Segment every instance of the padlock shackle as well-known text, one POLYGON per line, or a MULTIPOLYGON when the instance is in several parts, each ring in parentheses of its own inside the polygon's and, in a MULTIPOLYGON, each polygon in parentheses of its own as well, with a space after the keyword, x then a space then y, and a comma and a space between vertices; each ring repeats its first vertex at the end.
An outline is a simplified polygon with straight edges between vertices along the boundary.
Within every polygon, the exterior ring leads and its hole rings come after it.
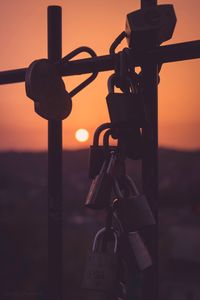
MULTIPOLYGON (((134 181, 130 176, 126 175, 125 174, 125 179, 128 183, 135 195, 134 196, 136 197, 140 195, 139 191, 134 181)), ((121 190, 119 185, 118 180, 115 179, 114 182, 114 191, 116 195, 116 196, 119 200, 123 200, 125 198, 121 190)))
POLYGON ((112 92, 113 94, 114 90, 114 86, 115 86, 114 80, 116 80, 116 74, 114 73, 110 76, 109 77, 107 83, 108 92, 111 93, 112 92))
POLYGON ((93 144, 94 146, 98 146, 99 144, 99 139, 100 135, 102 132, 103 131, 107 129, 111 128, 111 123, 105 123, 101 125, 95 130, 95 131, 93 139, 93 144))
POLYGON ((123 90, 117 82, 118 81, 120 81, 120 77, 115 73, 114 73, 108 78, 107 85, 107 86, 109 94, 114 93, 114 88, 115 86, 120 88, 123 92, 125 94, 132 94, 130 93, 134 94, 135 92, 134 84, 133 83, 133 79, 132 81, 131 77, 127 76, 124 81, 127 81, 129 84, 129 88, 130 88, 128 92, 126 91, 128 90, 127 88, 125 93, 124 90, 124 88, 123 90))
MULTIPOLYGON (((97 57, 97 55, 94 50, 89 47, 85 46, 82 46, 72 51, 60 60, 57 63, 57 65, 65 63, 67 63, 73 58, 79 54, 84 52, 89 54, 92 58, 97 57)), ((72 97, 74 96, 93 81, 95 80, 98 74, 98 71, 95 71, 85 80, 76 87, 70 92, 69 93, 70 97, 72 97)))
POLYGON ((122 200, 124 199, 124 195, 122 193, 120 189, 119 184, 117 179, 115 179, 114 182, 114 186, 113 186, 115 194, 116 194, 117 199, 122 200))
MULTIPOLYGON (((103 228, 99 230, 96 234, 93 242, 92 251, 94 252, 96 248, 96 244, 99 237, 99 236, 105 232, 106 232, 106 227, 103 227, 103 228)), ((114 253, 116 253, 117 252, 118 242, 117 234, 111 227, 112 231, 112 232, 114 236, 115 242, 114 249, 114 253)))
POLYGON ((116 49, 126 36, 126 32, 124 31, 120 33, 111 45, 109 51, 110 55, 114 57, 115 53, 116 55, 115 51, 116 49))
POLYGON ((105 133, 103 137, 103 143, 104 151, 107 152, 109 151, 109 139, 112 133, 112 130, 110 129, 108 129, 105 133))
MULTIPOLYGON (((119 236, 124 233, 124 229, 115 211, 113 213, 113 227, 114 227, 116 232, 119 236), (118 232, 117 230, 116 228, 118 228, 118 232)), ((116 202, 117 204, 118 199, 115 199, 114 202, 113 208, 115 205, 116 202)))

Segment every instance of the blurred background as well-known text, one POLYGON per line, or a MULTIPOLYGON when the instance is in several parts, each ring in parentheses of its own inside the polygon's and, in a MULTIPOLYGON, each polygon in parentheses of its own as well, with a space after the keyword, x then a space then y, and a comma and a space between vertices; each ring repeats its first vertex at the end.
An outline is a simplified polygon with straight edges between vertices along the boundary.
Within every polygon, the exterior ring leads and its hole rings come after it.
MULTIPOLYGON (((162 67, 159 88, 159 180, 160 264, 160 300, 195 300, 200 299, 199 279, 200 275, 200 239, 199 228, 200 204, 199 175, 200 163, 199 114, 200 108, 199 95, 200 91, 198 83, 200 60, 189 61, 167 64, 162 67)), ((1 113, 0 124, 0 196, 1 280, 3 284, 1 299, 21 299, 29 297, 33 299, 45 299, 47 284, 47 122, 35 114, 32 101, 26 98, 24 83, 0 86, 0 109, 1 113)), ((90 46, 100 55, 108 54, 109 48, 114 39, 124 28, 126 14, 139 8, 139 0, 84 1, 38 0, 33 1, 17 0, 7 0, 0 3, 1 70, 14 69, 28 66, 33 60, 47 57, 47 5, 61 5, 63 9, 63 56, 77 47, 84 45, 90 46)), ((83 205, 89 187, 88 170, 89 149, 95 127, 109 120, 105 100, 107 93, 107 79, 111 72, 104 72, 88 87, 73 99, 73 113, 63 123, 63 141, 65 150, 63 160, 64 178, 64 294, 67 299, 81 299, 80 286, 85 260, 95 232, 102 226, 102 217, 97 214, 86 211, 83 205), (89 138, 84 142, 78 141, 74 134, 80 127, 88 130, 89 138)), ((199 16, 200 4, 198 0, 185 1, 172 0, 168 2, 174 5, 178 20, 174 36, 167 44, 198 39, 200 35, 199 16)), ((140 170, 140 162, 127 161, 129 172, 141 187, 140 170)), ((69 91, 86 76, 64 78, 66 87, 69 91)), ((159 4, 169 3, 163 0, 159 4)), ((120 47, 127 46, 125 42, 120 47)))

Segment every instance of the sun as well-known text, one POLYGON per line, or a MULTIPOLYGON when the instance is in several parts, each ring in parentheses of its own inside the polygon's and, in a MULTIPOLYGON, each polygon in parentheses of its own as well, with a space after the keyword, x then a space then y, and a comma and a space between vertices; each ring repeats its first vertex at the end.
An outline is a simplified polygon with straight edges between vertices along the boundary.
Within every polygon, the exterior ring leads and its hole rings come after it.
POLYGON ((88 140, 89 136, 89 132, 85 129, 78 129, 75 134, 75 137, 78 142, 84 142, 88 140))

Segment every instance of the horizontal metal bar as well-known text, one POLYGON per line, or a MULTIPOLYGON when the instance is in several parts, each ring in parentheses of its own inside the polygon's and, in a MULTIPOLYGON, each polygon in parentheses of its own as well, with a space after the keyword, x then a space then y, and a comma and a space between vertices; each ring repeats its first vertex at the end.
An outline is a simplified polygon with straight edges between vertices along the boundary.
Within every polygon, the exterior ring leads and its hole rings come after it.
POLYGON ((21 69, 5 71, 1 71, 0 74, 0 84, 5 84, 16 83, 25 81, 25 76, 26 68, 21 68, 21 69))
MULTIPOLYGON (((154 58, 156 62, 161 63, 168 63, 172 62, 181 61, 200 58, 200 40, 195 40, 197 41, 192 41, 163 46, 157 48, 154 52, 147 54, 148 57, 149 55, 152 59, 154 58)), ((141 63, 141 60, 138 60, 139 63, 141 63)))
POLYGON ((71 61, 65 65, 61 66, 60 72, 62 76, 77 75, 89 73, 106 71, 113 70, 114 68, 114 63, 113 58, 109 55, 106 55, 97 57, 93 58, 90 58, 78 60, 71 61))
MULTIPOLYGON (((145 52, 140 51, 140 53, 135 52, 134 50, 130 50, 131 53, 132 63, 135 66, 140 66, 143 61, 149 60, 157 62, 158 64, 162 63, 166 63, 187 60, 200 58, 200 40, 196 40, 198 41, 193 41, 163 46, 161 46, 154 50, 153 51, 145 52)), ((66 76, 84 74, 90 73, 98 71, 99 72, 113 70, 114 68, 114 62, 113 58, 109 55, 105 55, 94 58, 89 58, 71 61, 67 63, 60 66, 60 73, 62 76, 66 76)), ((4 71, 0 72, 0 84, 4 84, 21 82, 25 81, 25 76, 26 68, 16 70, 4 71)))

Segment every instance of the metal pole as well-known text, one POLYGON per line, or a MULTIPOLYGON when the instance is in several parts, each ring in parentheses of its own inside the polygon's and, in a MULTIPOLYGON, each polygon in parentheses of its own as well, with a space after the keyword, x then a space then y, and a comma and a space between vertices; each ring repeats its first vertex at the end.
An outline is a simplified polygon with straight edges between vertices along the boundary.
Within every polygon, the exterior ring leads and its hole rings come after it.
MULTIPOLYGON (((156 225, 151 228, 146 229, 144 232, 144 237, 153 261, 153 266, 145 271, 143 279, 142 300, 158 300, 158 93, 157 89, 158 79, 158 66, 156 60, 148 59, 143 60, 141 67, 142 69, 142 87, 144 103, 145 106, 146 120, 143 130, 144 150, 144 155, 142 161, 142 166, 143 188, 156 219, 156 225)), ((152 51, 158 46, 156 43, 156 32, 148 37, 148 43, 145 43, 145 50, 152 51)), ((141 0, 141 8, 144 9, 150 6, 157 6, 157 0, 141 0)))
MULTIPOLYGON (((193 41, 163 46, 158 47, 152 50, 144 52, 136 52, 132 49, 132 64, 139 67, 144 59, 154 60, 158 63, 167 63, 186 60, 200 58, 200 42, 198 39, 197 41, 193 41)), ((109 71, 114 69, 113 57, 109 55, 99 56, 100 57, 82 59, 71 61, 60 66, 60 75, 65 76, 76 75, 90 73, 96 71, 100 72, 103 71, 109 71)), ((25 76, 26 68, 20 68, 22 69, 4 71, 0 71, 0 84, 7 84, 21 82, 25 81, 25 76)))
POLYGON ((142 161, 142 168, 143 186, 144 192, 149 202, 151 208, 155 216, 156 221, 156 225, 144 231, 144 237, 153 260, 153 266, 144 273, 144 277, 143 300, 154 300, 158 299, 158 113, 157 90, 158 70, 157 65, 149 63, 145 63, 142 67, 142 73, 143 71, 142 79, 143 93, 145 104, 145 109, 146 113, 147 121, 143 129, 144 153, 142 161))
MULTIPOLYGON (((48 121, 48 300, 62 300, 62 226, 62 121, 48 121)), ((62 44, 62 30, 61 7, 57 6, 48 6, 48 59, 53 63, 57 61, 61 58, 62 44)))

